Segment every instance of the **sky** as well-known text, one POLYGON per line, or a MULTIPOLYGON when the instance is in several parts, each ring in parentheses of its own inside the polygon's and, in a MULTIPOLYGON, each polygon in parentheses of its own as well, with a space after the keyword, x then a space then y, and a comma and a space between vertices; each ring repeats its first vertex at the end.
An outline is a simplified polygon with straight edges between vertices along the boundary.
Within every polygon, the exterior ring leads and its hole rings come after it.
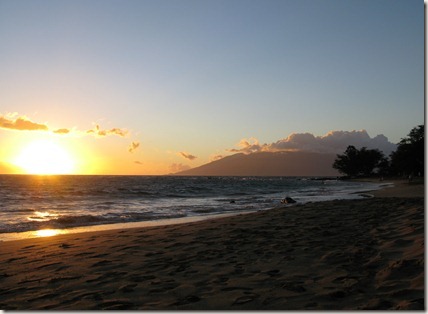
POLYGON ((164 174, 197 166, 237 152, 256 152, 246 149, 255 144, 265 148, 300 149, 296 139, 314 138, 318 144, 339 135, 363 137, 375 143, 396 143, 414 127, 424 123, 424 2, 411 0, 150 0, 0 1, 0 172, 7 172, 58 171, 89 174, 164 174), (48 164, 67 163, 68 167, 52 169, 48 164), (294 145, 274 145, 293 140, 294 145), (39 164, 31 165, 36 158, 39 164))

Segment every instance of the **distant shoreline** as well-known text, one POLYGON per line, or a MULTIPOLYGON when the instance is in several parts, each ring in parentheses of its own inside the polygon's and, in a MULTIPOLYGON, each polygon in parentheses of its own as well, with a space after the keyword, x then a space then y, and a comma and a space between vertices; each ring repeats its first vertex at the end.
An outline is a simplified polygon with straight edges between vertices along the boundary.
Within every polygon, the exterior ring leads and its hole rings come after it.
POLYGON ((394 178, 390 179, 387 176, 383 181, 373 178, 368 178, 352 179, 350 180, 362 182, 385 183, 385 186, 378 190, 365 192, 372 194, 376 197, 405 197, 403 198, 412 197, 425 197, 425 185, 423 177, 419 177, 414 179, 410 182, 407 180, 394 178))

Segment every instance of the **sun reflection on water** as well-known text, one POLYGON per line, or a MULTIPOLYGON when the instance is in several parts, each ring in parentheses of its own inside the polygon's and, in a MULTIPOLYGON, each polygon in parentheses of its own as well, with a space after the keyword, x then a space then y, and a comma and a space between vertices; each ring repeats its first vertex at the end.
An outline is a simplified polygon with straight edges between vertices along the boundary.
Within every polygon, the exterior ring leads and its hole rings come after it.
POLYGON ((52 217, 58 217, 58 215, 53 213, 45 212, 35 211, 32 216, 26 218, 31 221, 46 221, 50 219, 52 217))

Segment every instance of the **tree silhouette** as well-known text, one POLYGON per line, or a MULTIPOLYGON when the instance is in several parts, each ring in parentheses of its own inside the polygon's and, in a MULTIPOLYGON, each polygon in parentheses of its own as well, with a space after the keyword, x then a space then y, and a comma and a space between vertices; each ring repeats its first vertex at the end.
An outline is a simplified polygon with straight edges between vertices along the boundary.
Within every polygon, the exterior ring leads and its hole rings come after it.
POLYGON ((337 157, 333 164, 333 168, 338 170, 341 173, 345 174, 349 176, 355 176, 357 175, 359 171, 358 150, 353 146, 348 146, 344 154, 342 155, 337 155, 337 157))
POLYGON ((411 130, 407 137, 403 138, 398 144, 397 150, 390 155, 391 159, 391 167, 396 174, 403 175, 422 175, 424 172, 424 125, 419 125, 411 130))
POLYGON ((373 174, 376 169, 378 173, 385 172, 385 165, 387 164, 387 160, 384 155, 380 150, 376 149, 368 149, 364 147, 359 150, 353 146, 348 146, 346 150, 343 155, 337 155, 337 157, 333 164, 333 168, 338 170, 341 173, 351 177, 359 176, 363 175, 365 176, 369 176, 373 174))

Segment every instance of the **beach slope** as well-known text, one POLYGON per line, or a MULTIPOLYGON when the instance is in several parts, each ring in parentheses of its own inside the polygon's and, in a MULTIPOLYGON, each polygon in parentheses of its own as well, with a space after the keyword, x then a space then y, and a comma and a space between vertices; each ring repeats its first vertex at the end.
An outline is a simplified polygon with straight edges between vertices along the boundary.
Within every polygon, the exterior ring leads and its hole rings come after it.
POLYGON ((179 225, 64 235, 42 238, 2 242, 0 254, 0 309, 9 310, 81 310, 127 309, 134 310, 173 310, 177 309, 200 310, 337 310, 358 309, 363 310, 424 309, 424 201, 422 197, 408 198, 376 198, 362 200, 332 201, 280 208, 254 213, 179 225))

